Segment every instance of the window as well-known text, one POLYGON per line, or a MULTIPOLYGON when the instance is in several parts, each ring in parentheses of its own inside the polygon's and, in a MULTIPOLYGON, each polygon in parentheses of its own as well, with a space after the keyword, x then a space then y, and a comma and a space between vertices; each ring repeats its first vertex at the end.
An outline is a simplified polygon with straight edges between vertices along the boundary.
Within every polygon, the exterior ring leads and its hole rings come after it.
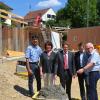
POLYGON ((49 14, 47 14, 47 18, 51 18, 51 15, 49 14))
POLYGON ((33 22, 28 22, 28 26, 32 26, 33 24, 33 22))
POLYGON ((73 39, 74 42, 77 41, 77 36, 74 36, 73 39))
POLYGON ((55 18, 57 16, 53 15, 52 14, 52 18, 55 18))

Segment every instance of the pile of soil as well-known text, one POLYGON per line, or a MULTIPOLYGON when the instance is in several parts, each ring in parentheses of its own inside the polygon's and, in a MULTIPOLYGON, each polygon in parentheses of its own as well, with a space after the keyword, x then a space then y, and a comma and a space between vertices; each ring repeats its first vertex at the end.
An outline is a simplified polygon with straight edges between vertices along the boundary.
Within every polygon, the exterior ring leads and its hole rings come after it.
POLYGON ((44 100, 68 100, 68 97, 64 89, 63 89, 61 85, 53 85, 55 86, 50 86, 42 88, 39 93, 38 98, 44 98, 44 100))

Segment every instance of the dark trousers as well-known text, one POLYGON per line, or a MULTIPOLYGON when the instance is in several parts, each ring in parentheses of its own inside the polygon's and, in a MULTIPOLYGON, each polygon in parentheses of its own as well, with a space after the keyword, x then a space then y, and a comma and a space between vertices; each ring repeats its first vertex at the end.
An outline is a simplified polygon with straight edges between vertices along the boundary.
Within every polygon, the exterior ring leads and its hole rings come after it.
POLYGON ((88 94, 88 98, 87 96, 88 100, 98 100, 97 89, 97 82, 99 79, 99 71, 93 71, 89 73, 89 83, 88 94))
POLYGON ((28 78, 28 84, 29 90, 29 94, 32 95, 34 94, 33 87, 34 89, 33 84, 33 79, 36 78, 37 84, 37 90, 38 92, 41 88, 41 80, 40 73, 40 69, 37 64, 30 64, 30 67, 33 73, 33 75, 29 75, 28 78))
POLYGON ((71 86, 72 80, 72 76, 69 71, 70 70, 65 70, 63 75, 64 76, 60 77, 60 82, 63 88, 66 89, 66 92, 68 95, 69 100, 71 100, 71 86))
POLYGON ((85 75, 85 73, 81 74, 79 74, 78 77, 78 79, 80 90, 81 99, 84 100, 86 100, 87 91, 88 87, 88 75, 85 75), (85 90, 86 90, 86 91, 85 92, 85 90))

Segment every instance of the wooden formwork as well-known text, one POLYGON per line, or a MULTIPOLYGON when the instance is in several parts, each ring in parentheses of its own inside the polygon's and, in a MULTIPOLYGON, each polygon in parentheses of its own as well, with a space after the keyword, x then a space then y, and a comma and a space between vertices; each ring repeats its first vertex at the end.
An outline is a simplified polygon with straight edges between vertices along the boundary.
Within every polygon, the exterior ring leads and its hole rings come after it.
POLYGON ((0 54, 3 53, 1 54, 5 54, 6 50, 10 50, 24 52, 26 48, 29 44, 31 40, 31 38, 33 35, 37 35, 39 38, 39 44, 43 49, 44 47, 44 42, 43 37, 41 33, 41 29, 40 28, 30 27, 23 27, 25 28, 17 27, 12 27, 14 28, 6 26, 2 26, 1 29, 2 29, 0 33, 0 35, 1 41, 0 39, 1 43, 0 41, 0 46, 2 49, 0 50, 0 54))

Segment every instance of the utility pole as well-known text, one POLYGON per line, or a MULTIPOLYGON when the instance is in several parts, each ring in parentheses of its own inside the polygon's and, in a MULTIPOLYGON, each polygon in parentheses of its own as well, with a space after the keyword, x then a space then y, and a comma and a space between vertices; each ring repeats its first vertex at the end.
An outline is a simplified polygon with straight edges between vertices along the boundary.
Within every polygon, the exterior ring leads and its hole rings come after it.
POLYGON ((86 25, 88 28, 89 24, 89 0, 87 0, 87 23, 86 25))
POLYGON ((31 4, 31 0, 30 0, 29 5, 29 11, 31 12, 32 9, 31 4))

